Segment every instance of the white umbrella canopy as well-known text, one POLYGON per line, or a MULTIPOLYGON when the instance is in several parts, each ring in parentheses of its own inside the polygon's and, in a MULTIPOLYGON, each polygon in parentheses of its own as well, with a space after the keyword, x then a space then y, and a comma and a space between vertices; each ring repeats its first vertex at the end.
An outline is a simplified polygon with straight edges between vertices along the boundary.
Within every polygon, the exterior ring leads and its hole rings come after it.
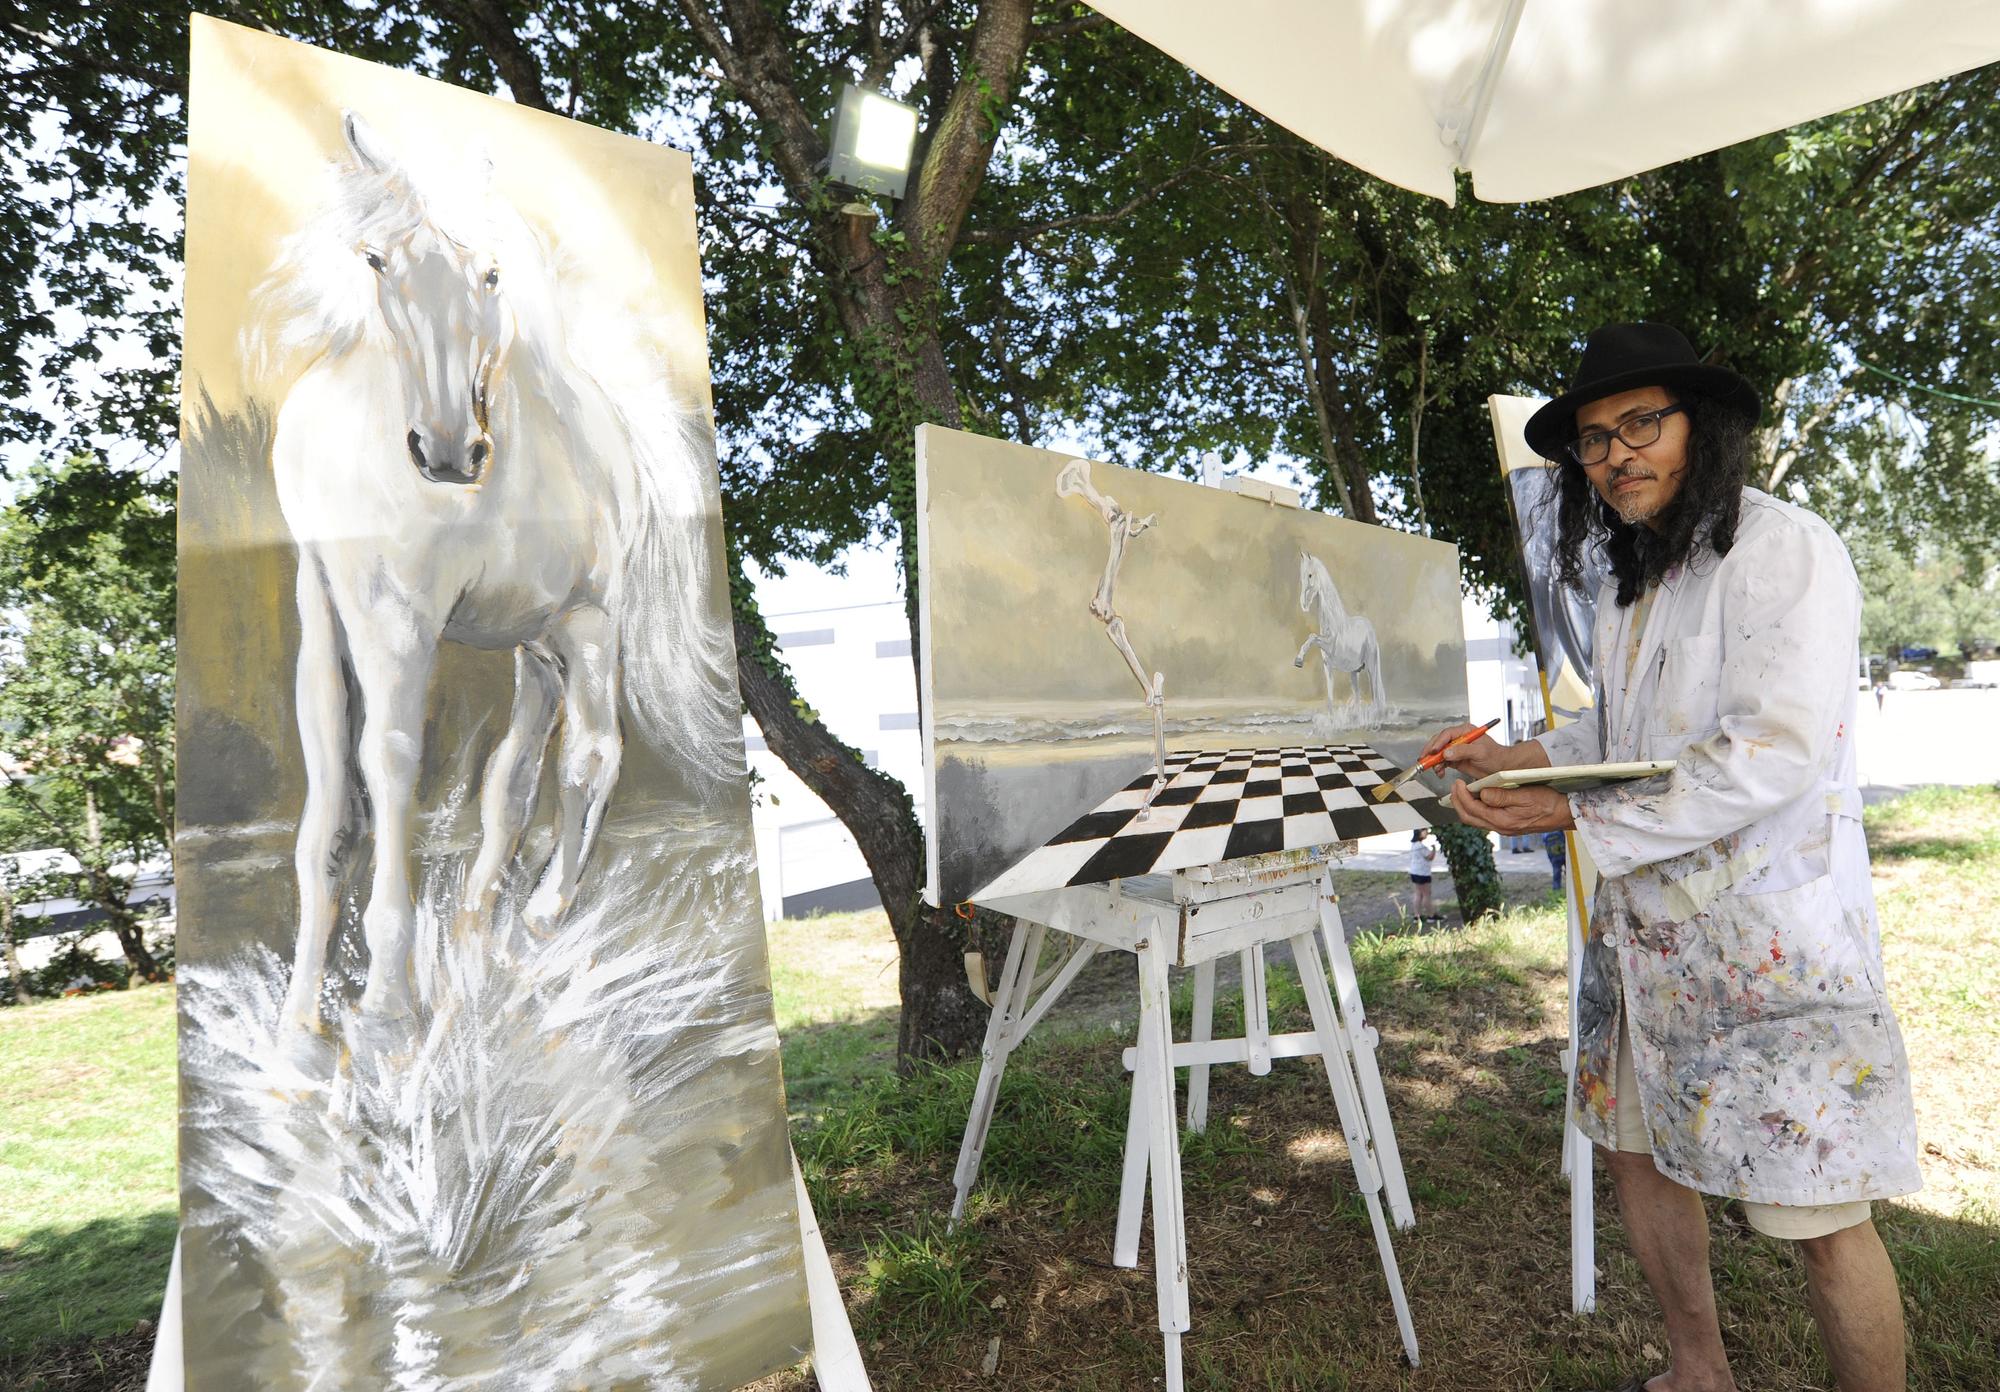
POLYGON ((1591 187, 1841 110, 2000 59, 2000 0, 1090 0, 1095 8, 1305 139, 1380 178, 1450 202, 1456 169, 1469 169, 1477 197, 1493 202, 1526 201, 1591 187))

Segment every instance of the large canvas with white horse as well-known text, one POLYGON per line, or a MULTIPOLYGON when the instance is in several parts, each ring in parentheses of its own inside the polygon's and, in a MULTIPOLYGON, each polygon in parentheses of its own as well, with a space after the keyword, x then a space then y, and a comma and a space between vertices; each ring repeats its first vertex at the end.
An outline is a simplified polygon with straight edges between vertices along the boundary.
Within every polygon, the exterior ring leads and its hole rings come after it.
POLYGON ((181 518, 180 817, 183 1188, 188 1382, 205 1388, 737 1387, 797 1358, 809 1335, 782 1086, 757 890, 721 542, 689 160, 676 152, 198 17, 192 71, 181 518))
POLYGON ((1467 706, 1457 550, 1444 542, 1283 506, 1143 470, 1082 459, 928 426, 919 431, 918 474, 930 894, 943 903, 1059 885, 1063 857, 1035 854, 1112 799, 1174 801, 1186 791, 1142 779, 1178 753, 1365 745, 1406 765, 1440 725, 1465 718, 1467 706))

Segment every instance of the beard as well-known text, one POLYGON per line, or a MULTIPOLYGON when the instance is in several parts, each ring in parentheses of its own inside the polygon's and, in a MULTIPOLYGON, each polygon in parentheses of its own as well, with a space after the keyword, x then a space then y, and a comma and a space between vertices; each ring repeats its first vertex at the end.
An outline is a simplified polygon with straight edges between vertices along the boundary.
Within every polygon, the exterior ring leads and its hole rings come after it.
POLYGON ((1657 491, 1640 494, 1627 498, 1620 498, 1616 492, 1617 484, 1626 478, 1639 478, 1657 481, 1658 475, 1649 471, 1627 470, 1613 477, 1609 482, 1611 496, 1607 501, 1627 526, 1643 524, 1666 510, 1671 498, 1662 499, 1657 491))

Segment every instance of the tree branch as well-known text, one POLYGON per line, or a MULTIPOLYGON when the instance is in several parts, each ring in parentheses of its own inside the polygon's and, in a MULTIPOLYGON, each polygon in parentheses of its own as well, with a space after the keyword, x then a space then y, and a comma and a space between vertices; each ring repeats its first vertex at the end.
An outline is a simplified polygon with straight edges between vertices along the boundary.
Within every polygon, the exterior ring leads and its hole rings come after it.
POLYGON ((495 65, 517 104, 539 110, 553 112, 540 59, 521 37, 498 0, 448 0, 445 8, 458 17, 495 65))
POLYGON ((862 87, 878 88, 888 79, 897 64, 917 47, 924 29, 947 0, 930 0, 908 23, 899 37, 884 48, 880 33, 879 0, 871 6, 874 27, 871 31, 870 60, 860 80, 862 87))
POLYGON ((1001 117, 1010 109, 1027 42, 1034 0, 983 0, 964 65, 930 141, 899 222, 908 237, 914 261, 928 283, 935 283, 951 250, 960 237, 966 215, 982 182, 1001 129, 1001 117))
POLYGON ((1120 222, 1148 203, 1207 168, 1207 159, 1228 147, 1216 147, 1205 152, 1162 182, 1143 190, 1117 209, 1073 216, 1007 228, 968 229, 960 239, 969 244, 1010 245, 1033 240, 1048 233, 1084 226, 1101 226, 1120 222))
POLYGON ((801 105, 791 81, 790 45, 794 36, 771 16, 759 0, 719 0, 730 30, 727 36, 704 0, 678 0, 697 37, 722 66, 725 77, 760 120, 771 143, 772 158, 792 198, 803 207, 812 207, 820 182, 819 170, 829 154, 815 118, 801 105))

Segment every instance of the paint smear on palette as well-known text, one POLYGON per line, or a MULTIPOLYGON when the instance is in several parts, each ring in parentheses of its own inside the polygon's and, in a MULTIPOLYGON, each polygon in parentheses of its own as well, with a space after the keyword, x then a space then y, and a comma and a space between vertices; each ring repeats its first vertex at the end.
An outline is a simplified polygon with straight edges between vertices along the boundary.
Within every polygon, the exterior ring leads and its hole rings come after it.
POLYGON ((675 152, 196 16, 192 71, 181 531, 180 789, 182 1177, 187 1382, 208 1388, 737 1387, 802 1357, 810 1330, 733 673, 688 160, 675 152))

